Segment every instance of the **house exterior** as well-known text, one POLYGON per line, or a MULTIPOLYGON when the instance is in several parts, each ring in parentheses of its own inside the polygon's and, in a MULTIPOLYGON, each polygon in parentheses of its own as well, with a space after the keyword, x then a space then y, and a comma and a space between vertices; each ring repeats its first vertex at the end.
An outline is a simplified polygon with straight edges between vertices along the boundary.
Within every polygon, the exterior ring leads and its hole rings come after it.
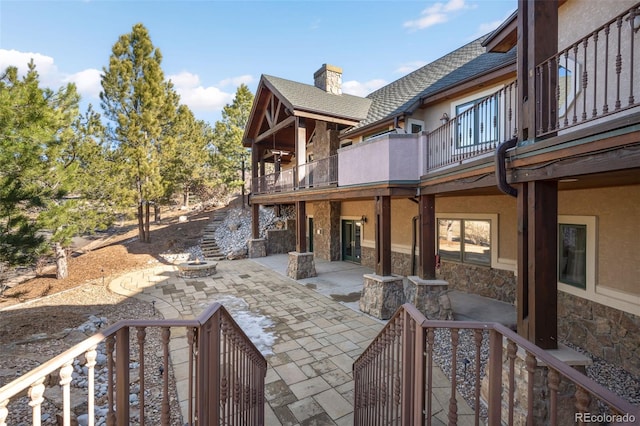
POLYGON ((542 348, 555 348, 559 340, 572 343, 640 377, 640 196, 640 112, 638 96, 640 5, 634 1, 594 2, 587 0, 545 1, 520 1, 518 11, 493 32, 362 98, 341 94, 341 69, 323 64, 310 85, 263 75, 243 142, 252 149, 253 255, 263 255, 257 220, 259 205, 295 204, 296 208, 296 246, 291 248, 289 271, 294 279, 314 275, 313 258, 353 261, 373 268, 376 274, 363 278, 391 288, 408 275, 414 283, 446 282, 449 287, 518 305, 518 333, 542 348))

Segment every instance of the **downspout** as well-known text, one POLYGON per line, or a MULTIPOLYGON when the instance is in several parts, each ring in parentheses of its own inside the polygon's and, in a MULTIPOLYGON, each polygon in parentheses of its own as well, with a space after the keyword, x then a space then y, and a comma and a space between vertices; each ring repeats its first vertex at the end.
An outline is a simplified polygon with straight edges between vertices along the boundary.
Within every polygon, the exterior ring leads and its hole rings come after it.
POLYGON ((506 151, 516 146, 518 139, 514 138, 501 143, 497 148, 495 154, 496 179, 498 188, 504 193, 513 197, 517 197, 518 193, 516 188, 508 184, 506 176, 506 166, 505 162, 506 156, 506 151))
POLYGON ((412 240, 411 263, 411 275, 416 275, 415 270, 415 258, 416 254, 417 236, 416 225, 419 218, 418 214, 412 218, 412 240))

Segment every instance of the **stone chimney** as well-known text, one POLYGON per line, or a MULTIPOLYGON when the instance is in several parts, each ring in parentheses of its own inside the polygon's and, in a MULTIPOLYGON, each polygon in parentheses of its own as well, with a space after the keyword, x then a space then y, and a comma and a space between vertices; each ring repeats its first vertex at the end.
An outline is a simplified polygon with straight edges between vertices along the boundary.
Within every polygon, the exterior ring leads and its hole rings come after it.
POLYGON ((327 64, 323 64, 321 68, 314 73, 314 85, 319 88, 329 93, 340 95, 342 92, 342 69, 336 66, 327 64))

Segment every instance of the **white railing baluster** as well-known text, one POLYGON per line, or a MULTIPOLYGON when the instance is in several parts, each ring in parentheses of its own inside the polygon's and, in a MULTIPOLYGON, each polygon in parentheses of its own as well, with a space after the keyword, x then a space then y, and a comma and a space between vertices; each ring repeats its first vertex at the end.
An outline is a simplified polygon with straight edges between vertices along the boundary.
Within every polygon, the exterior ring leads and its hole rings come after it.
POLYGON ((72 359, 60 369, 60 381, 59 383, 62 388, 63 396, 63 426, 70 426, 71 422, 71 417, 70 384, 72 380, 73 366, 72 359))
POLYGON ((88 403, 87 408, 88 426, 94 426, 95 422, 95 369, 97 353, 95 346, 89 350, 85 353, 87 372, 87 397, 88 403))
POLYGON ((32 407, 33 419, 32 425, 36 426, 41 426, 41 407, 44 400, 43 396, 45 389, 44 381, 45 377, 44 376, 29 387, 29 396, 30 400, 29 405, 32 407))

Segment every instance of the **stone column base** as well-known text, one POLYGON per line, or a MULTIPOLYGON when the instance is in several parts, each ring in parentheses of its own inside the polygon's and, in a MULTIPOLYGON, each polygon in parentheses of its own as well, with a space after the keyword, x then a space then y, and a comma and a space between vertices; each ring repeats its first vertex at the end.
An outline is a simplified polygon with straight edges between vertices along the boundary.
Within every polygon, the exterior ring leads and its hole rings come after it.
POLYGON ((405 301, 414 305, 427 319, 436 320, 453 320, 453 314, 450 301, 448 294, 448 282, 443 280, 426 280, 422 279, 417 276, 408 276, 409 285, 405 291, 405 301))
POLYGON ((394 276, 381 276, 374 274, 365 274, 363 288, 359 303, 359 307, 361 311, 383 320, 391 318, 396 311, 404 302, 404 286, 402 277, 394 276))
POLYGON ((314 254, 311 252, 304 253, 292 252, 288 252, 289 258, 287 270, 287 276, 295 280, 318 276, 315 269, 314 254))
POLYGON ((266 239, 249 239, 248 242, 248 258, 253 258, 266 257, 267 253, 266 252, 266 239))

